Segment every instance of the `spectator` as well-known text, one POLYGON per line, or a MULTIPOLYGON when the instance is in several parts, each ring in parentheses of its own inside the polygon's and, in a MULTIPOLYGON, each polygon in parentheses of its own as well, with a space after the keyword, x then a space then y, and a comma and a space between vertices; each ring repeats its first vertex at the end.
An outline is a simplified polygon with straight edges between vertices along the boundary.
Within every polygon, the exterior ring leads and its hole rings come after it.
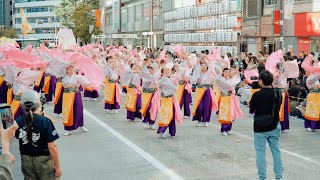
POLYGON ((2 122, 0 122, 0 132, 2 147, 2 153, 0 156, 0 179, 3 180, 13 180, 12 169, 14 162, 15 164, 15 159, 13 155, 10 153, 9 148, 10 142, 14 136, 15 132, 18 128, 18 126, 16 122, 10 127, 7 129, 3 129, 2 122))
POLYGON ((22 96, 21 103, 25 110, 26 110, 27 114, 20 117, 16 120, 19 127, 16 132, 16 136, 19 140, 21 159, 21 166, 23 174, 25 179, 29 179, 54 180, 60 177, 62 173, 60 168, 59 155, 56 143, 55 142, 59 137, 52 122, 47 118, 41 115, 42 105, 40 99, 40 94, 34 91, 26 91, 22 96))
POLYGON ((242 85, 237 92, 238 95, 240 95, 240 103, 244 103, 242 104, 247 105, 248 100, 249 102, 251 92, 250 89, 251 91, 251 86, 248 85, 248 81, 246 80, 245 79, 242 83, 242 85))
POLYGON ((271 88, 273 81, 273 76, 268 70, 262 71, 259 75, 259 83, 262 89, 254 94, 250 102, 250 113, 254 113, 254 144, 256 152, 256 161, 258 169, 259 180, 264 180, 267 178, 266 169, 266 143, 267 141, 271 150, 274 162, 274 168, 275 178, 278 180, 283 180, 283 166, 281 157, 280 146, 280 141, 281 127, 279 123, 279 111, 282 101, 282 97, 278 90, 271 88))
POLYGON ((291 83, 291 85, 288 90, 290 103, 290 112, 294 112, 299 103, 298 99, 299 99, 300 90, 300 86, 298 84, 298 80, 296 79, 292 79, 290 83, 291 83))

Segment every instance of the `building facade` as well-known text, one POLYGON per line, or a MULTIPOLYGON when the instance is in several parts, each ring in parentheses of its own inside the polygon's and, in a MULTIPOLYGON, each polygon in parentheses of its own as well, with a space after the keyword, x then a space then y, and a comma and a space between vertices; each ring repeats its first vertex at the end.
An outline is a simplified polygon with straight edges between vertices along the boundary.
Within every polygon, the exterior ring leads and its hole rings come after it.
POLYGON ((13 5, 14 6, 13 11, 14 9, 13 16, 13 26, 17 31, 20 39, 25 38, 25 39, 34 38, 38 39, 41 41, 46 41, 51 42, 55 41, 56 37, 56 33, 57 33, 60 26, 59 19, 55 15, 54 11, 55 7, 59 5, 60 0, 16 0, 13 5), (34 34, 28 34, 24 37, 22 35, 20 30, 21 28, 21 21, 20 8, 23 8, 29 24, 31 25, 34 31, 34 34))
POLYGON ((243 17, 244 19, 242 31, 243 41, 244 46, 243 51, 249 52, 255 55, 260 51, 271 53, 280 48, 284 49, 284 51, 292 51, 297 55, 299 51, 312 52, 319 53, 320 49, 320 0, 293 0, 292 13, 292 17, 288 19, 283 18, 285 10, 284 8, 287 2, 291 0, 273 1, 275 0, 243 0, 243 17))
POLYGON ((0 29, 12 28, 12 15, 13 14, 12 9, 12 0, 0 0, 0 29))

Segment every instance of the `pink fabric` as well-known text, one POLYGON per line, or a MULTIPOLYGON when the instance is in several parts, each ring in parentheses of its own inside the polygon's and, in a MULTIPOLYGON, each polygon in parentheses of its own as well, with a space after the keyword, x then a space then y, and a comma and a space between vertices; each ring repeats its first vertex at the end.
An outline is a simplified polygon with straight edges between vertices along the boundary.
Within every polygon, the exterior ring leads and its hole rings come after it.
POLYGON ((217 112, 219 108, 218 105, 217 99, 213 90, 210 88, 210 94, 212 102, 212 108, 213 112, 217 112))
POLYGON ((192 85, 189 83, 188 82, 185 86, 185 89, 189 92, 187 93, 192 93, 192 85))
POLYGON ((40 71, 36 71, 28 69, 22 69, 21 73, 20 73, 18 78, 19 82, 20 82, 24 85, 28 87, 34 84, 35 80, 36 82, 41 73, 40 71))
POLYGON ((287 75, 284 75, 288 78, 295 78, 299 77, 299 67, 297 61, 298 60, 293 60, 295 61, 288 61, 284 63, 285 74, 287 75))
POLYGON ((183 51, 184 51, 184 50, 183 46, 177 45, 176 45, 172 48, 175 53, 179 56, 181 56, 183 51))
POLYGON ((116 93, 115 91, 116 95, 116 101, 119 105, 122 101, 121 100, 121 91, 120 87, 118 83, 116 83, 116 93))
POLYGON ((183 114, 180 108, 180 104, 177 99, 176 96, 173 96, 173 103, 175 111, 175 119, 181 126, 183 123, 183 114))
POLYGON ((265 65, 266 69, 267 70, 268 70, 273 74, 277 73, 276 72, 276 65, 280 62, 283 57, 283 53, 281 49, 277 51, 272 53, 268 58, 265 65))
POLYGON ((154 94, 151 101, 152 105, 152 108, 151 106, 149 113, 150 111, 150 118, 151 120, 155 120, 159 111, 160 111, 160 101, 161 95, 159 90, 157 90, 154 94))
POLYGON ((253 70, 245 70, 244 72, 244 76, 245 78, 248 82, 250 84, 255 81, 251 80, 251 77, 255 77, 254 76, 258 77, 259 75, 259 73, 257 71, 253 70))
POLYGON ((30 44, 26 46, 26 50, 31 53, 33 49, 33 46, 30 44))
POLYGON ((78 69, 79 67, 80 72, 84 73, 89 80, 91 84, 89 86, 95 90, 99 90, 105 79, 105 76, 103 71, 100 66, 96 63, 94 61, 91 57, 87 57, 78 53, 70 53, 72 54, 67 60, 67 61, 74 63, 75 67, 76 65, 78 69))
POLYGON ((234 95, 236 94, 232 94, 231 96, 230 107, 230 116, 232 121, 236 120, 235 119, 243 117, 243 113, 240 107, 240 103, 236 96, 234 95))
POLYGON ((212 53, 210 57, 212 58, 209 60, 215 61, 219 61, 223 58, 221 58, 221 54, 220 49, 214 48, 212 49, 212 53))
POLYGON ((13 65, 19 68, 43 68, 45 64, 44 62, 40 60, 40 58, 32 56, 30 53, 21 51, 21 50, 16 49, 12 49, 8 51, 4 51, 4 54, 5 58, 0 63, 3 66, 13 65))
POLYGON ((115 47, 111 46, 108 46, 106 49, 106 51, 109 51, 115 47))
POLYGON ((162 50, 160 53, 160 54, 157 60, 158 61, 164 60, 166 56, 166 50, 162 50))
POLYGON ((120 51, 125 52, 128 50, 123 46, 120 46, 119 49, 120 51))
POLYGON ((319 73, 320 71, 320 67, 318 66, 312 66, 310 65, 313 57, 310 53, 303 62, 301 66, 303 68, 307 71, 309 71, 311 73, 319 73))
POLYGON ((225 55, 223 60, 224 66, 229 69, 230 69, 230 61, 227 55, 225 55))

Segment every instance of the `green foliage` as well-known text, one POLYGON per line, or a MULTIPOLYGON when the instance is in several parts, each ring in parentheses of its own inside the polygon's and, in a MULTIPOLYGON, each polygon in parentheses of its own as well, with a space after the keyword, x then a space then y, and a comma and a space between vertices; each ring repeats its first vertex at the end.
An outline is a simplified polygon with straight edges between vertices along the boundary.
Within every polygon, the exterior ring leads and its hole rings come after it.
MULTIPOLYGON (((91 35, 89 31, 89 26, 95 24, 95 17, 94 10, 99 8, 99 0, 61 0, 61 1, 60 5, 56 8, 55 12, 57 16, 60 20, 61 25, 68 28, 72 29, 76 37, 81 39, 85 44, 89 42, 91 37, 91 35)), ((91 34, 100 34, 102 33, 100 29, 98 28, 97 30, 95 27, 91 34)))
POLYGON ((94 27, 91 33, 91 34, 95 35, 99 35, 103 33, 103 32, 99 27, 95 26, 94 27))
POLYGON ((13 38, 18 38, 18 37, 17 33, 15 29, 1 29, 0 32, 0 37, 5 37, 15 39, 13 38))

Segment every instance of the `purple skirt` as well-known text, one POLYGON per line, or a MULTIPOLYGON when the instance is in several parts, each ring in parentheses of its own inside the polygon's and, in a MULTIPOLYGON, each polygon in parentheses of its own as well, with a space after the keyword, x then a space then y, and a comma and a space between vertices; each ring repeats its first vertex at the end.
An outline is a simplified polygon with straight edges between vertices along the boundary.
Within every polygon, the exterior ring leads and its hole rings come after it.
POLYGON ((289 129, 289 108, 288 110, 289 106, 289 98, 288 94, 285 95, 284 108, 284 121, 280 122, 281 126, 281 130, 283 130, 281 131, 289 129))
POLYGON ((208 88, 205 92, 199 104, 199 105, 196 110, 196 114, 197 115, 193 116, 193 121, 204 122, 210 122, 211 115, 212 111, 212 101, 210 93, 210 89, 208 88))
POLYGON ((120 105, 116 100, 116 93, 114 93, 114 103, 113 104, 105 103, 105 107, 103 108, 110 110, 115 110, 120 109, 120 105))
POLYGON ((55 76, 51 76, 50 83, 49 94, 45 94, 46 101, 47 103, 52 101, 53 100, 53 96, 55 93, 55 91, 57 80, 55 76))
POLYGON ((168 126, 159 127, 158 132, 157 130, 158 135, 160 133, 165 133, 166 130, 169 126, 169 133, 171 136, 175 136, 176 134, 176 130, 175 115, 175 109, 173 105, 173 118, 171 122, 170 122, 168 126))
POLYGON ((83 107, 81 93, 76 91, 75 96, 73 111, 74 119, 73 126, 65 126, 65 130, 70 131, 75 130, 79 127, 82 127, 84 124, 84 122, 83 107))
POLYGON ((99 96, 99 94, 97 90, 93 90, 92 92, 90 91, 85 90, 84 93, 84 97, 93 98, 98 98, 99 96))
POLYGON ((192 97, 190 92, 189 94, 187 90, 184 90, 181 100, 180 105, 181 110, 183 105, 184 107, 184 116, 190 116, 191 114, 190 107, 190 103, 192 103, 192 97))
POLYGON ((8 88, 5 81, 4 81, 2 85, 0 87, 0 103, 7 103, 7 94, 8 88))
POLYGON ((79 86, 79 91, 82 92, 83 91, 83 87, 81 86, 79 86))
POLYGON ((39 94, 40 90, 41 92, 44 85, 44 81, 45 75, 43 72, 43 75, 41 79, 40 84, 37 88, 35 85, 34 90, 37 91, 39 94))
POLYGON ((304 122, 305 126, 305 128, 311 128, 312 130, 319 129, 320 129, 320 121, 317 121, 305 120, 305 124, 304 122))
POLYGON ((63 95, 64 87, 62 87, 60 96, 58 100, 58 102, 54 107, 54 113, 59 114, 63 113, 62 112, 62 107, 63 99, 63 95))
POLYGON ((134 112, 130 112, 132 111, 127 110, 127 119, 132 120, 134 120, 136 118, 142 119, 142 115, 140 111, 140 110, 142 106, 141 93, 139 96, 138 94, 136 105, 136 111, 134 112))

